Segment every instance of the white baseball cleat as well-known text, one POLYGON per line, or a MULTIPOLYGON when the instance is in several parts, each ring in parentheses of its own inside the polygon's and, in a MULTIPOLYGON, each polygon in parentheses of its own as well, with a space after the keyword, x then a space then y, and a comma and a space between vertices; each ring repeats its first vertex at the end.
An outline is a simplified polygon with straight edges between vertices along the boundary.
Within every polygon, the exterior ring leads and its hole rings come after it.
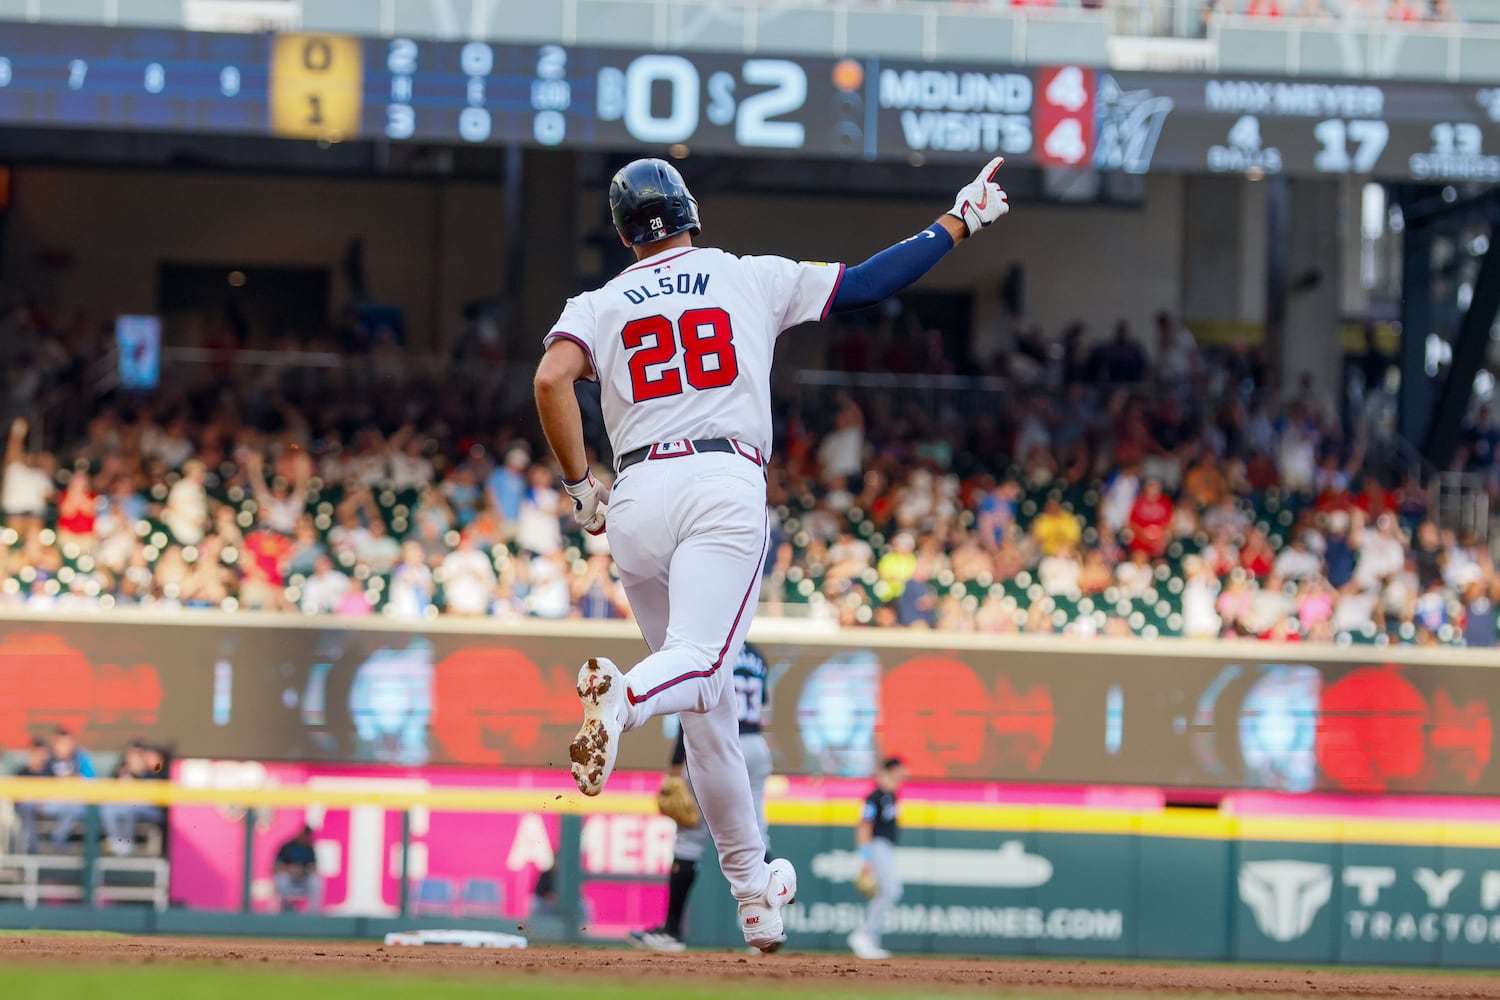
POLYGON ((606 658, 590 658, 580 669, 577 681, 577 692, 584 711, 584 723, 570 745, 571 772, 580 791, 589 796, 596 796, 601 792, 615 765, 627 706, 625 679, 614 663, 606 658))
POLYGON ((685 942, 661 928, 651 930, 630 932, 629 938, 632 944, 642 949, 662 953, 674 954, 686 951, 685 942))
POLYGON ((771 953, 779 950, 786 940, 781 910, 795 901, 797 890, 797 877, 793 865, 785 859, 775 859, 769 863, 770 872, 766 890, 760 898, 740 902, 738 908, 743 933, 748 944, 764 953, 771 953))
POLYGON ((848 936, 847 942, 856 957, 866 960, 881 960, 890 958, 892 954, 879 947, 863 930, 857 930, 848 936))

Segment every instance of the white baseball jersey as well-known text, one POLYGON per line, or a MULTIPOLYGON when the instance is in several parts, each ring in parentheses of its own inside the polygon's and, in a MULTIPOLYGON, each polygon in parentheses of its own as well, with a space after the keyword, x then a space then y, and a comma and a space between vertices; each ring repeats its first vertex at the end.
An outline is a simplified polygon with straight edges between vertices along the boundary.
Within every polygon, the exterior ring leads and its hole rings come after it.
POLYGON ((544 344, 563 337, 579 344, 588 355, 600 387, 604 421, 616 457, 651 444, 684 439, 731 438, 754 446, 769 457, 772 435, 769 379, 776 337, 791 326, 826 317, 843 273, 843 265, 800 262, 773 256, 738 257, 715 248, 698 247, 659 254, 632 265, 602 287, 570 299, 544 344))

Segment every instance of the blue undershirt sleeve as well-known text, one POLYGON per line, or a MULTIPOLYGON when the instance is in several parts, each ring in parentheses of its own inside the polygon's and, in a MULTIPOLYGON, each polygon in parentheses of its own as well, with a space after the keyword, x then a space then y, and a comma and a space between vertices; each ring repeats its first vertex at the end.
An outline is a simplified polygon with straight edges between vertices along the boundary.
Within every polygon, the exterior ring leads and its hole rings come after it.
POLYGON ((927 273, 954 245, 954 239, 942 225, 935 223, 925 230, 872 256, 861 264, 846 268, 832 302, 832 310, 837 311, 860 309, 880 301, 905 288, 927 273))

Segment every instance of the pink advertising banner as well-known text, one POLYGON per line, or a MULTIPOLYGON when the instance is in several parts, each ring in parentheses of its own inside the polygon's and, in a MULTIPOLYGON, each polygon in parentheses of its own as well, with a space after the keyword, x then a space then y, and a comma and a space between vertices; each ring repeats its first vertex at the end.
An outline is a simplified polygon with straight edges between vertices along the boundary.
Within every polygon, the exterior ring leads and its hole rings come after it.
MULTIPOLYGON (((532 812, 494 814, 412 810, 408 873, 412 883, 411 904, 432 914, 497 916, 522 922, 529 914, 538 874, 551 867, 560 842, 560 820, 545 807, 555 796, 575 790, 570 776, 563 770, 484 771, 430 767, 398 768, 375 765, 314 765, 188 759, 173 766, 173 781, 186 787, 225 790, 289 787, 377 793, 418 792, 447 786, 537 791, 538 808, 532 812), (464 888, 482 882, 499 887, 499 904, 464 907, 464 888), (423 881, 452 895, 455 904, 434 906, 419 898, 418 887, 423 881)), ((322 912, 333 915, 390 916, 399 912, 401 812, 370 803, 352 808, 259 810, 257 814, 251 890, 253 908, 266 913, 278 907, 271 882, 277 849, 306 825, 313 826, 323 889, 322 912)), ((671 867, 674 823, 662 816, 600 814, 586 817, 581 834, 582 889, 590 935, 613 937, 660 922, 665 906, 664 880, 671 867)), ((240 907, 245 814, 239 808, 186 806, 170 810, 173 902, 191 908, 234 911, 240 907)), ((914 783, 907 788, 907 801, 950 802, 1017 802, 1145 808, 1159 807, 1159 796, 1138 791, 1031 787, 973 783, 914 783)), ((871 789, 868 779, 774 778, 768 792, 773 801, 860 800, 871 789)), ((611 779, 611 791, 654 795, 661 775, 647 772, 619 772, 611 779)))
MULTIPOLYGON (((488 916, 525 921, 539 873, 551 867, 560 841, 560 820, 544 804, 574 787, 566 771, 480 772, 443 769, 335 766, 188 760, 174 766, 173 780, 185 787, 227 789, 291 787, 377 793, 412 792, 448 787, 538 791, 539 808, 533 812, 496 814, 411 810, 411 906, 431 916, 488 916), (498 886, 499 903, 464 904, 465 886, 498 886), (452 904, 422 901, 417 890, 422 882, 452 898, 452 904)), ((273 860, 280 846, 306 825, 312 826, 323 888, 322 913, 349 916, 392 916, 398 913, 400 894, 401 811, 372 804, 350 808, 258 810, 251 885, 253 909, 268 913, 278 907, 272 885, 273 860)), ((586 816, 582 833, 583 893, 591 936, 610 937, 659 922, 665 907, 665 878, 671 865, 674 824, 664 816, 602 815, 586 816)), ((191 909, 238 910, 242 892, 244 812, 240 809, 188 806, 170 810, 172 900, 191 909)), ((660 778, 652 774, 617 774, 610 787, 624 793, 654 793, 660 778)), ((493 899, 493 892, 477 891, 476 898, 493 899)))

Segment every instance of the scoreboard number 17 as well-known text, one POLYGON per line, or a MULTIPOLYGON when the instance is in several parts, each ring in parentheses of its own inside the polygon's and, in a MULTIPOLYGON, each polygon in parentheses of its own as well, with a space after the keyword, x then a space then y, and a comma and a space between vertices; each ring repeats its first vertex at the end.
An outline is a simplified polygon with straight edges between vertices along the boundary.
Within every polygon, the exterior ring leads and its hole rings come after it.
POLYGON ((1358 120, 1328 119, 1318 122, 1314 129, 1314 135, 1323 148, 1315 155, 1315 166, 1318 171, 1328 173, 1341 173, 1368 174, 1372 172, 1389 140, 1389 124, 1380 120, 1358 120))

